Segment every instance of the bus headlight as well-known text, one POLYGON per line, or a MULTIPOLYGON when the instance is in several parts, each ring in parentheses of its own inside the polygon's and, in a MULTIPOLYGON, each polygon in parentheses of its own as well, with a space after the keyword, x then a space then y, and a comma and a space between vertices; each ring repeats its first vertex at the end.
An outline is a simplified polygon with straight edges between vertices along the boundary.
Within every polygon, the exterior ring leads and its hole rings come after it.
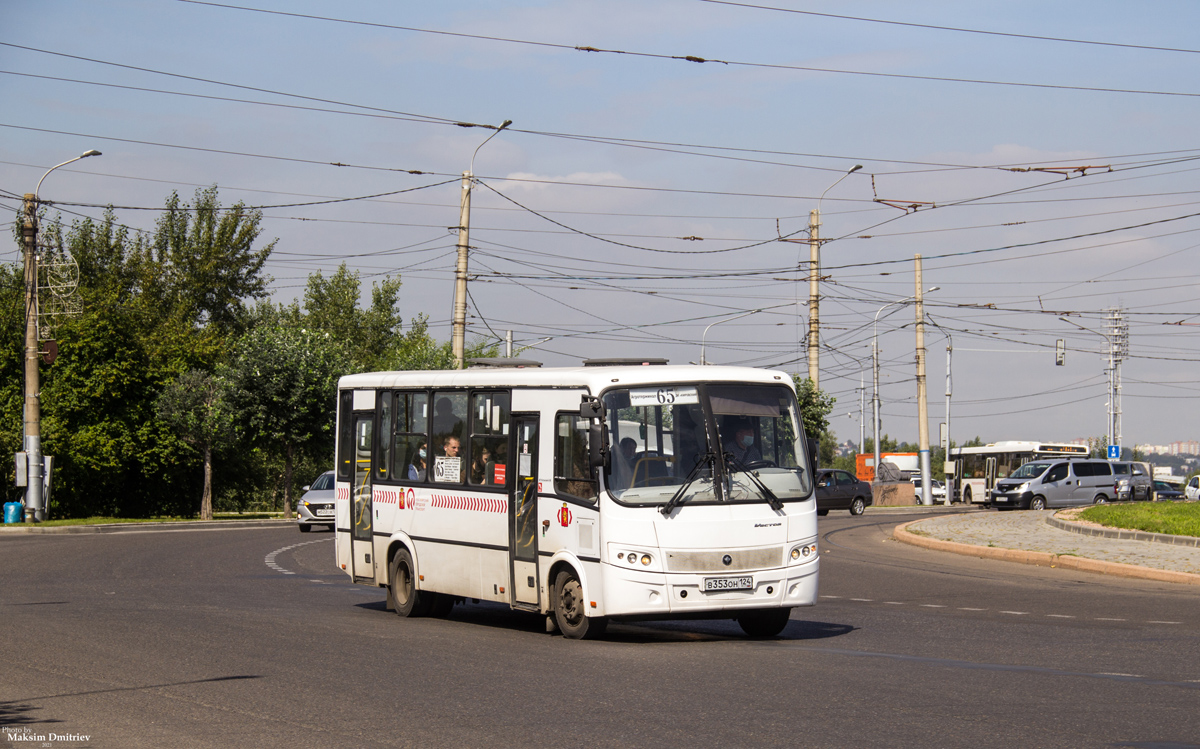
POLYGON ((817 553, 817 543, 812 543, 793 547, 790 552, 790 560, 795 561, 806 560, 814 557, 817 553))
POLYGON ((641 563, 643 566, 647 566, 651 563, 652 559, 650 555, 645 554, 641 556, 641 563))

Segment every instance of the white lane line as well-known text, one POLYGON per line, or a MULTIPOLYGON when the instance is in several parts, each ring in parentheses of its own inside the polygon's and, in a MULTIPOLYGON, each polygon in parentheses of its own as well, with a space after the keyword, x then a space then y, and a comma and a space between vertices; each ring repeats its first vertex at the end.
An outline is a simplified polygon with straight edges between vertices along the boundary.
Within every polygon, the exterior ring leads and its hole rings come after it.
POLYGON ((961 607, 957 610, 968 611, 986 611, 986 609, 980 608, 965 607, 961 607))
POLYGON ((849 600, 857 602, 872 602, 873 600, 874 599, 856 598, 852 598, 849 600))
POLYGON ((311 544, 325 542, 332 539, 317 539, 319 540, 303 542, 283 547, 275 550, 266 555, 264 562, 269 568, 286 575, 293 575, 297 573, 285 569, 276 562, 277 554, 311 544))
POLYGON ((1134 678, 1145 678, 1140 675, 1129 674, 1123 673, 1115 673, 1101 672, 1096 675, 1107 676, 1127 677, 1134 678))
POLYGON ((822 595, 819 597, 823 598, 832 599, 838 599, 842 597, 840 596, 828 595, 822 595))
POLYGON ((887 605, 904 605, 904 603, 902 602, 890 601, 885 601, 884 604, 887 605))
POLYGON ((937 608, 946 608, 946 606, 944 605, 932 604, 921 604, 922 607, 937 608))
POLYGON ((1056 618, 1072 619, 1076 617, 1069 615, 1048 614, 1047 617, 1056 618))
POLYGON ((1126 619, 1118 618, 1096 618, 1097 621, 1126 621, 1126 619))
POLYGON ((1014 611, 1000 611, 999 613, 1005 614, 1018 615, 1026 615, 1030 612, 1014 611))
POLYGON ((1182 622, 1174 621, 1157 621, 1154 620, 1146 622, 1150 624, 1154 624, 1175 625, 1182 624, 1182 622))

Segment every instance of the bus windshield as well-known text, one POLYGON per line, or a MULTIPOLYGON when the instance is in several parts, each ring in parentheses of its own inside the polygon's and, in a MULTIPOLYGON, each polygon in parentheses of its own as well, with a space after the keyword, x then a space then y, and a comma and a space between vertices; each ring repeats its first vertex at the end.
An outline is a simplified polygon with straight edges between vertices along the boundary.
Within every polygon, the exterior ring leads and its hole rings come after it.
POLYGON ((611 389, 604 394, 612 458, 604 477, 607 490, 620 502, 636 504, 664 504, 682 492, 672 504, 723 501, 776 502, 809 498, 812 488, 803 447, 803 433, 793 392, 785 386, 740 384, 700 385, 693 384, 611 389))
POLYGON ((1016 470, 1012 472, 1008 478, 1016 479, 1021 478, 1031 479, 1039 476, 1052 464, 1047 462, 1030 462, 1021 466, 1016 470))

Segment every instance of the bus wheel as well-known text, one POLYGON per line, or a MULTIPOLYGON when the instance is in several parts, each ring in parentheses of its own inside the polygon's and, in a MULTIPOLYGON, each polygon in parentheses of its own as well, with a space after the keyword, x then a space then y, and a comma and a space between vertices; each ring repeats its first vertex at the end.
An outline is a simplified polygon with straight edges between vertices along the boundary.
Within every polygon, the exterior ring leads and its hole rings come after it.
POLYGON ((970 486, 965 486, 963 492, 963 502, 968 505, 972 504, 972 495, 970 486))
POLYGON ((574 572, 567 570, 561 570, 556 577, 553 597, 555 619, 563 636, 569 639, 593 639, 601 636, 606 628, 607 620, 602 617, 588 617, 580 583, 574 572))
POLYGON ((433 601, 433 594, 417 590, 415 585, 413 561, 408 549, 400 549, 393 558, 389 570, 389 583, 396 613, 402 617, 416 617, 428 615, 433 601))
POLYGON ((1030 510, 1043 510, 1046 508, 1045 503, 1045 499, 1040 496, 1036 496, 1031 499, 1030 505, 1030 510))
POLYGON ((736 620, 747 636, 755 638, 765 638, 777 636, 786 626, 790 617, 791 608, 780 608, 750 611, 742 613, 736 620))

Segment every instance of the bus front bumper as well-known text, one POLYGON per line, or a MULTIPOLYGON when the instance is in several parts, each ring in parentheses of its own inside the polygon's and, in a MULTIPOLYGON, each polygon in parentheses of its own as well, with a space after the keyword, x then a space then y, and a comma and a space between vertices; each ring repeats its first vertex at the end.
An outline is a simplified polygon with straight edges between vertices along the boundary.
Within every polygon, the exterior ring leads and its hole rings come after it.
POLYGON ((646 615, 657 616, 672 614, 685 615, 711 612, 718 617, 723 613, 753 608, 768 608, 813 606, 817 597, 819 559, 779 568, 738 573, 669 573, 641 571, 602 563, 605 606, 604 614, 608 616, 646 615), (714 590, 710 588, 726 585, 734 589, 714 590))

